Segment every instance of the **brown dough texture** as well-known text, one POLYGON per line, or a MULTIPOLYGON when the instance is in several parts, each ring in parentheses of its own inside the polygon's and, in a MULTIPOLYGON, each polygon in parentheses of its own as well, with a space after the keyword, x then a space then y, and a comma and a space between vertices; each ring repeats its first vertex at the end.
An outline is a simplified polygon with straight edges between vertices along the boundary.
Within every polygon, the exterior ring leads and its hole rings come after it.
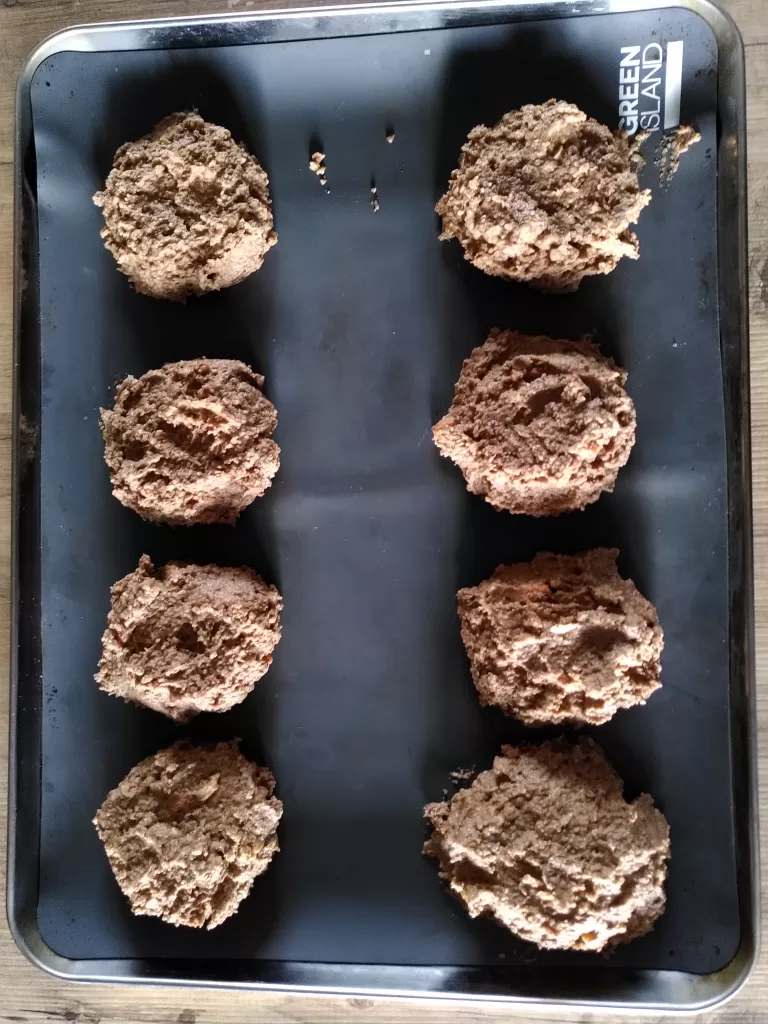
POLYGON ((561 724, 598 725, 606 722, 620 709, 644 703, 659 686, 663 635, 654 606, 640 594, 632 581, 621 577, 616 567, 617 549, 597 549, 575 556, 541 553, 531 562, 498 567, 491 577, 477 586, 458 591, 458 603, 462 637, 470 662, 473 679, 483 705, 495 705, 529 725, 561 724))
POLYGON ((571 745, 562 740, 528 747, 503 746, 492 767, 446 802, 427 805, 425 815, 434 828, 423 852, 438 859, 441 875, 472 917, 489 916, 521 938, 547 949, 603 950, 646 934, 665 908, 666 861, 670 855, 668 822, 646 794, 629 803, 622 798, 623 784, 596 743, 588 738, 571 745))
POLYGON ((94 203, 102 209, 105 225, 101 232, 105 245, 138 292, 158 298, 178 300, 235 285, 260 268, 267 252, 276 242, 267 174, 245 147, 235 142, 227 129, 206 122, 195 112, 181 112, 162 119, 147 136, 119 147, 104 189, 93 196, 94 203))
POLYGON ((202 712, 224 712, 244 700, 270 667, 273 651, 279 641, 282 600, 276 588, 268 585, 251 569, 172 563, 156 570, 148 556, 143 555, 136 570, 112 586, 108 625, 102 639, 102 654, 96 679, 104 691, 162 713, 181 723, 202 712))
POLYGON ((105 452, 115 497, 146 519, 176 525, 232 523, 253 500, 265 493, 278 469, 280 449, 271 437, 277 423, 277 412, 261 391, 265 379, 240 361, 220 359, 202 359, 170 363, 137 379, 129 375, 117 388, 114 410, 100 410, 105 452))
POLYGON ((470 491, 483 497, 496 508, 540 517, 583 509, 606 491, 613 490, 619 469, 627 462, 635 439, 635 409, 624 389, 627 373, 601 354, 589 339, 573 342, 494 329, 484 344, 475 349, 464 363, 449 412, 432 428, 436 446, 461 469, 470 491))
POLYGON ((263 873, 279 848, 276 832, 282 813, 282 803, 272 796, 275 782, 271 772, 248 761, 233 742, 197 747, 182 741, 140 762, 107 797, 93 820, 116 879, 134 914, 158 917, 170 924, 214 928, 235 912, 257 876, 263 873))
POLYGON ((631 162, 632 151, 624 133, 612 130, 587 116, 573 104, 552 99, 541 105, 526 105, 505 115, 494 127, 474 127, 462 149, 458 168, 452 172, 447 192, 435 206, 442 219, 442 239, 459 239, 468 260, 486 273, 528 283, 545 290, 576 291, 584 276, 611 272, 622 257, 638 258, 638 240, 628 225, 635 223, 652 196, 649 190, 642 190, 631 162))

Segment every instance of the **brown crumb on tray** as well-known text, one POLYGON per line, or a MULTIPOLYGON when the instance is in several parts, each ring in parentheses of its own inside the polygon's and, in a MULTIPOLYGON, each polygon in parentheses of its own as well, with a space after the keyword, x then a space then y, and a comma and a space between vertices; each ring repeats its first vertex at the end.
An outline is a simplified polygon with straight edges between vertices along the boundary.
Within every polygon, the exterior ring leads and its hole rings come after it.
POLYGON ((330 190, 327 186, 327 169, 325 165, 325 154, 320 151, 316 151, 311 154, 309 165, 309 169, 318 176, 320 183, 323 187, 326 193, 330 194, 330 190))
POLYGON ((427 805, 424 811, 433 831, 422 852, 439 861, 440 875, 472 917, 488 916, 511 932, 541 948, 603 951, 648 933, 665 908, 666 862, 670 855, 668 823, 646 793, 629 802, 623 796, 623 783, 592 739, 582 739, 573 744, 560 740, 535 746, 503 746, 491 769, 480 774, 470 786, 459 790, 449 801, 427 805))
POLYGON ((680 157, 694 145, 701 141, 702 136, 697 130, 690 126, 682 126, 682 125, 664 134, 657 149, 656 158, 656 164, 659 170, 660 183, 664 187, 668 186, 679 167, 680 157))
POLYGON ((309 165, 309 169, 318 176, 320 182, 324 188, 327 184, 327 169, 325 165, 325 153, 318 151, 311 153, 309 165))
POLYGON ((392 131, 386 135, 386 139, 387 143, 391 144, 394 142, 395 138, 395 133, 396 132, 392 131))

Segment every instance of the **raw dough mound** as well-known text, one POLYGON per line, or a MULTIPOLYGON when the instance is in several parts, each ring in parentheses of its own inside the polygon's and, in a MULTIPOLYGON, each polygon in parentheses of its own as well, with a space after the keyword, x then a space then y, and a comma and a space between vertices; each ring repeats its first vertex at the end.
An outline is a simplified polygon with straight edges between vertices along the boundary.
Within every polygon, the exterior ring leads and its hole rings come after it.
POLYGON ((484 498, 495 507, 517 513, 541 516, 580 510, 597 499, 603 491, 612 491, 620 468, 627 462, 635 439, 635 410, 623 387, 627 373, 601 354, 589 340, 573 342, 494 329, 484 344, 473 351, 463 366, 450 410, 433 428, 433 437, 442 454, 453 460, 463 473, 470 491, 484 498))
POLYGON ((659 677, 663 635, 654 606, 640 594, 632 581, 620 577, 616 566, 617 549, 597 549, 573 556, 540 553, 532 562, 499 567, 487 581, 458 592, 461 633, 471 664, 472 675, 483 705, 495 705, 529 725, 569 723, 599 725, 609 720, 617 710, 643 703, 661 685, 659 677))
POLYGON ((529 747, 504 746, 492 769, 480 774, 470 787, 460 790, 449 802, 429 804, 424 811, 434 830, 423 851, 439 860, 441 874, 472 917, 488 915, 517 935, 543 948, 599 951, 646 934, 665 908, 664 885, 669 848, 669 830, 666 820, 646 794, 627 804, 622 795, 623 785, 595 742, 584 738, 574 745, 560 741, 529 747))
POLYGON ((183 111, 164 118, 147 136, 119 147, 104 189, 92 198, 102 210, 106 226, 100 231, 105 244, 138 292, 159 298, 178 300, 235 285, 260 268, 267 250, 276 244, 267 174, 241 143, 236 143, 227 129, 205 122, 197 113, 183 111))
POLYGON ((114 410, 101 410, 106 460, 110 468, 113 492, 117 499, 146 519, 177 525, 233 523, 244 508, 267 490, 279 467, 279 447, 270 437, 277 423, 277 412, 261 391, 265 379, 237 360, 201 359, 168 364, 137 379, 129 376, 118 386, 114 410))
POLYGON ((486 273, 525 282, 547 290, 574 291, 584 276, 611 272, 622 257, 638 258, 638 240, 629 227, 652 198, 649 190, 642 190, 631 162, 632 151, 625 134, 611 129, 588 117, 573 104, 552 99, 541 105, 527 105, 504 116, 494 127, 474 127, 462 149, 458 169, 452 172, 448 189, 435 208, 442 218, 442 239, 458 238, 468 260, 486 273))
POLYGON ((156 570, 148 556, 143 555, 136 570, 112 586, 108 627, 102 638, 102 654, 96 679, 105 691, 160 712, 182 723, 201 712, 224 712, 243 700, 267 671, 280 636, 281 597, 277 589, 264 583, 252 569, 172 563, 156 570))
POLYGON ((282 814, 282 803, 273 797, 274 779, 270 771, 249 762, 239 751, 235 742, 203 747, 180 742, 140 762, 107 797, 95 816, 94 823, 117 881, 135 914, 154 916, 174 925, 214 928, 235 912, 250 890, 254 879, 265 871, 278 848, 276 830, 282 814))

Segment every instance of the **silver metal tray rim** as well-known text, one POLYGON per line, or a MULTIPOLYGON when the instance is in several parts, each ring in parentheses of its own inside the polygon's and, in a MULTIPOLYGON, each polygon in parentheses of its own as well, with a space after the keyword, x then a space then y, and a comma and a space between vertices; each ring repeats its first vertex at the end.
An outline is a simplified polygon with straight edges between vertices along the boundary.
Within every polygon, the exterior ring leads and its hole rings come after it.
POLYGON ((7 912, 13 939, 31 962, 57 978, 87 982, 123 982, 184 987, 205 985, 226 989, 371 997, 436 998, 449 1002, 499 1003, 518 1008, 699 1013, 730 1000, 746 983, 757 959, 760 935, 760 896, 757 794, 752 527, 749 401, 745 76, 743 42, 732 17, 708 0, 406 0, 399 2, 277 9, 270 11, 76 25, 47 37, 29 56, 19 76, 16 101, 15 153, 13 469, 7 912), (60 52, 206 47, 311 38, 384 33, 465 25, 657 10, 678 7, 699 14, 713 30, 718 46, 718 262, 722 349, 726 381, 726 412, 737 441, 735 453, 729 450, 729 559, 739 572, 740 585, 732 593, 731 687, 734 779, 740 816, 737 826, 741 943, 734 960, 718 973, 702 976, 670 971, 601 970, 603 982, 590 999, 580 971, 551 973, 544 995, 528 969, 515 972, 516 994, 502 984, 489 985, 487 972, 469 968, 273 963, 269 980, 249 980, 235 961, 198 961, 194 978, 185 967, 190 961, 112 960, 70 960, 58 955, 41 939, 36 920, 37 874, 28 865, 35 861, 16 824, 21 812, 28 818, 39 806, 41 737, 34 735, 35 700, 21 703, 19 672, 20 533, 21 529, 20 362, 24 339, 23 314, 33 300, 23 286, 23 161, 32 137, 30 86, 36 70, 45 59, 60 52))

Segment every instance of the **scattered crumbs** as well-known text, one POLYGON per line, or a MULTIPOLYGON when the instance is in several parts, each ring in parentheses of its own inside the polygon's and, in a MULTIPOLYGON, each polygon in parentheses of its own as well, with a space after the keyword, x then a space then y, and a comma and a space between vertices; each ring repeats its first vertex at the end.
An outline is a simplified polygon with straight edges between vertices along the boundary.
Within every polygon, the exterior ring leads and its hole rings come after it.
POLYGON ((377 193, 377 186, 374 184, 372 184, 370 189, 371 197, 370 204, 373 212, 378 212, 380 208, 380 204, 377 193))
POLYGON ((318 151, 311 153, 309 164, 309 169, 321 178, 325 177, 327 172, 325 165, 325 153, 318 151))
POLYGON ((637 133, 632 139, 629 144, 629 149, 630 153, 629 157, 630 165, 635 172, 642 170, 646 164, 646 158, 640 153, 640 149, 650 136, 651 133, 648 129, 637 133))
POLYGON ((392 131, 388 132, 386 136, 386 139, 387 143, 391 144, 394 142, 395 138, 395 133, 393 129, 392 131))
POLYGON ((473 778, 476 773, 476 769, 473 765, 471 768, 459 769, 450 772, 449 775, 454 785, 469 781, 473 778))
POLYGON ((309 169, 318 176, 320 183, 323 187, 326 193, 330 195, 330 188, 327 187, 327 169, 325 165, 325 154, 320 151, 316 151, 311 154, 309 165, 309 169))
POLYGON ((431 53, 431 49, 425 49, 424 51, 424 55, 428 57, 431 53))
POLYGON ((31 425, 25 415, 21 414, 19 421, 18 440, 19 450, 19 454, 22 466, 25 467, 33 461, 37 442, 37 429, 31 425))
POLYGON ((677 171, 679 166, 680 157, 695 144, 701 140, 701 134, 692 127, 682 125, 664 134, 657 150, 655 163, 659 170, 659 179, 662 186, 667 187, 677 171))

